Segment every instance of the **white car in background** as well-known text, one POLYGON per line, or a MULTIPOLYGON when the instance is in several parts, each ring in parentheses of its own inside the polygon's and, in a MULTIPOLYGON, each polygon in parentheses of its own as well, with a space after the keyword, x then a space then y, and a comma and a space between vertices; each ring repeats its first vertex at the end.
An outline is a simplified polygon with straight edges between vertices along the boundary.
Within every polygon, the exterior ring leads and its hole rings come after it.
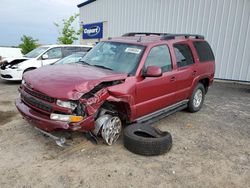
POLYGON ((7 80, 18 81, 22 80, 23 73, 44 66, 52 64, 60 59, 77 52, 88 52, 94 46, 88 45, 48 45, 44 46, 41 46, 33 50, 27 54, 20 58, 6 58, 0 66, 0 75, 2 79, 7 80))

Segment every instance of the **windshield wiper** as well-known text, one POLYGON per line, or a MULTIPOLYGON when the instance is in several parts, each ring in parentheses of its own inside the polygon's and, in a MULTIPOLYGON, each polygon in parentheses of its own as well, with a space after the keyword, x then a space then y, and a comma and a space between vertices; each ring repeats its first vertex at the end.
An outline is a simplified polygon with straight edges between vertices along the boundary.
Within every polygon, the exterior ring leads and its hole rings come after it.
POLYGON ((77 62, 83 64, 97 67, 110 70, 114 70, 105 66, 99 65, 94 65, 90 64, 85 61, 81 60, 80 60, 77 62))
POLYGON ((94 66, 105 69, 112 70, 112 71, 114 70, 105 66, 99 65, 92 65, 94 66))
POLYGON ((91 65, 85 61, 81 60, 79 60, 78 63, 89 65, 91 65))

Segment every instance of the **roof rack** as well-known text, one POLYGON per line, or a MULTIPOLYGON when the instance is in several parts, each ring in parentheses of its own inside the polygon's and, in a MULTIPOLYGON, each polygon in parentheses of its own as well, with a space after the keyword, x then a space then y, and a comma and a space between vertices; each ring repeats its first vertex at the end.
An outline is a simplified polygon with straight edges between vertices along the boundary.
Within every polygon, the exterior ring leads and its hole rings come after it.
POLYGON ((129 32, 131 33, 127 33, 122 35, 123 37, 128 36, 144 35, 147 36, 154 35, 161 36, 169 34, 167 33, 157 33, 143 32, 129 32))
POLYGON ((168 35, 164 35, 160 38, 163 40, 168 40, 175 39, 177 37, 185 37, 186 38, 193 37, 197 39, 204 39, 204 36, 195 34, 166 34, 168 35))
POLYGON ((175 39, 177 37, 184 37, 186 38, 193 37, 197 39, 204 39, 204 36, 196 34, 178 34, 162 33, 158 33, 142 32, 129 32, 131 33, 127 33, 121 36, 126 37, 127 37, 139 35, 143 35, 147 36, 154 35, 161 36, 161 39, 164 40, 168 40, 175 39))

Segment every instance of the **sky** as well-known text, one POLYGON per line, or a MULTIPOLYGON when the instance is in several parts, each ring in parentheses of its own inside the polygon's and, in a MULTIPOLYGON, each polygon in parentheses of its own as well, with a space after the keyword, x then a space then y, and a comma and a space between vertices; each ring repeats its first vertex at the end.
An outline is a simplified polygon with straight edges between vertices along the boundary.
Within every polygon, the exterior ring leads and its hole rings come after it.
MULTIPOLYGON (((15 46, 21 43, 20 39, 22 35, 27 35, 39 40, 39 44, 52 44, 57 42, 58 30, 53 23, 56 22, 60 24, 62 19, 66 19, 75 13, 79 13, 79 8, 78 10, 77 5, 85 1, 83 0, 0 0, 0 46, 15 46)), ((77 20, 75 24, 75 28, 79 28, 79 20, 77 20)))

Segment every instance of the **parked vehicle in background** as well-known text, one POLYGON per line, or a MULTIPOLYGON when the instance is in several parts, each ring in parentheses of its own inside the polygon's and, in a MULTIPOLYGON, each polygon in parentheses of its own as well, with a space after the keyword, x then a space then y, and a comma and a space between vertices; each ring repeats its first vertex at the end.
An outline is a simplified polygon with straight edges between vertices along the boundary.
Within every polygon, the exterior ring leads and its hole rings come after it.
POLYGON ((10 59, 6 61, 1 65, 0 70, 0 74, 2 79, 7 80, 12 80, 17 81, 22 80, 23 73, 27 72, 28 71, 36 69, 40 67, 52 64, 62 58, 72 54, 72 53, 79 52, 86 52, 88 51, 93 47, 89 45, 47 45, 45 46, 41 46, 33 50, 27 54, 22 58, 14 59, 10 59))
POLYGON ((15 58, 22 57, 21 48, 15 47, 8 47, 0 46, 0 61, 5 59, 6 58, 15 58))
POLYGON ((65 64, 76 63, 80 61, 86 54, 88 52, 78 52, 73 54, 72 54, 66 57, 61 59, 54 63, 54 65, 65 64))
POLYGON ((23 83, 20 88, 20 98, 16 100, 16 105, 21 114, 39 129, 48 132, 58 130, 65 130, 89 132, 98 137, 102 137, 109 146, 115 143, 121 133, 123 123, 142 122, 146 122, 156 117, 160 117, 164 114, 169 114, 187 108, 191 112, 196 112, 200 110, 209 87, 213 83, 215 68, 215 61, 213 53, 209 44, 205 41, 203 36, 187 34, 147 33, 129 33, 117 38, 113 38, 99 43, 89 52, 84 57, 80 63, 54 66, 49 66, 29 72, 24 75, 23 83))

